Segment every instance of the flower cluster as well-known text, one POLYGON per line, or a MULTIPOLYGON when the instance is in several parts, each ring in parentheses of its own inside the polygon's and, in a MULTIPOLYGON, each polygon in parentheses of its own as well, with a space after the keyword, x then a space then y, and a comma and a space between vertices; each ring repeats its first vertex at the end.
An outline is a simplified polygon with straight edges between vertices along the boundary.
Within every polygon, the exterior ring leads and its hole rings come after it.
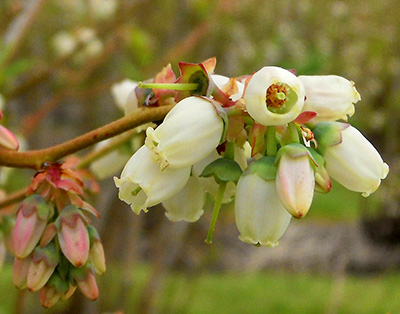
MULTIPOLYGON (((41 304, 47 308, 52 306, 60 300, 66 300, 74 293, 77 286, 90 301, 98 298, 98 290, 94 274, 104 274, 106 266, 103 247, 97 231, 90 223, 89 214, 99 216, 95 209, 82 199, 85 186, 82 174, 70 169, 67 164, 51 163, 46 165, 35 176, 32 183, 28 189, 28 195, 19 207, 13 232, 13 252, 15 256, 14 264, 13 279, 15 286, 21 289, 27 288, 31 291, 40 291, 41 304)), ((97 190, 96 185, 91 184, 92 190, 97 190)))
POLYGON ((210 194, 214 202, 214 209, 206 242, 211 243, 216 220, 222 203, 235 202, 235 217, 241 240, 255 245, 276 246, 287 228, 292 217, 300 219, 309 211, 315 192, 328 193, 331 189, 331 177, 347 188, 367 196, 376 190, 388 172, 388 167, 370 142, 356 129, 347 122, 348 117, 354 114, 354 104, 360 100, 360 96, 351 81, 339 76, 298 76, 292 71, 272 66, 264 67, 252 75, 230 78, 214 74, 215 58, 199 64, 179 63, 181 74, 177 80, 169 65, 153 79, 139 84, 135 90, 137 103, 149 106, 158 106, 175 103, 174 107, 156 128, 147 128, 144 144, 130 159, 115 183, 119 190, 119 198, 128 203, 136 215, 161 202, 165 208, 167 217, 174 222, 182 220, 193 222, 199 219, 203 213, 206 194, 210 194))

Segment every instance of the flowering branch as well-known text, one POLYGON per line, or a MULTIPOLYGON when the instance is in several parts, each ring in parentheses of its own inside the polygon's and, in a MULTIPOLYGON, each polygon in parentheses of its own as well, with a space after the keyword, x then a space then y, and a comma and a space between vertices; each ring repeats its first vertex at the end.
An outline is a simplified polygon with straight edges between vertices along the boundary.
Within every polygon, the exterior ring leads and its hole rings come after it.
POLYGON ((127 116, 73 139, 58 145, 44 149, 24 152, 20 152, 5 150, 0 150, 0 165, 19 168, 28 168, 39 169, 44 162, 55 161, 86 148, 106 139, 116 136, 142 124, 153 121, 162 120, 173 106, 169 105, 155 108, 142 108, 127 116))

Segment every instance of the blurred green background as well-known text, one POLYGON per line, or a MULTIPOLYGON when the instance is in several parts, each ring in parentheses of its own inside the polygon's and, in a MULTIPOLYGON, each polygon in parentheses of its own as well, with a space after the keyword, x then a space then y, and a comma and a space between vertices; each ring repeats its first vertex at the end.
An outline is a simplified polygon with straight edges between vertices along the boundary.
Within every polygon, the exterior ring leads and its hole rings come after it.
MULTIPOLYGON (((213 56, 217 58, 216 73, 231 76, 250 74, 268 64, 296 70, 298 74, 337 74, 355 82, 362 99, 356 106, 356 113, 350 120, 376 147, 390 166, 391 172, 378 191, 366 199, 335 184, 329 195, 317 195, 311 210, 304 220, 294 222, 276 249, 250 247, 238 241, 231 207, 224 208, 218 223, 214 243, 210 246, 203 243, 210 218, 210 210, 196 224, 171 223, 166 220, 161 209, 153 208, 149 214, 136 216, 119 200, 111 177, 101 182, 103 192, 93 201, 103 217, 97 223, 105 247, 109 270, 99 281, 100 297, 96 302, 85 301, 80 294, 48 311, 41 309, 37 295, 18 291, 12 287, 11 256, 6 259, 0 278, 0 301, 0 313, 341 313, 400 313, 399 269, 400 261, 399 163, 400 99, 400 2, 393 0, 336 1, 330 0, 153 0, 2 0, 0 4, 0 93, 4 98, 2 123, 23 138, 27 149, 38 149, 57 144, 123 116, 114 104, 110 91, 111 85, 123 79, 142 80, 152 77, 170 62, 176 72, 178 61, 200 62, 213 56)), ((2 168, 1 187, 8 193, 26 186, 33 173, 27 170, 15 170, 8 176, 2 168)))

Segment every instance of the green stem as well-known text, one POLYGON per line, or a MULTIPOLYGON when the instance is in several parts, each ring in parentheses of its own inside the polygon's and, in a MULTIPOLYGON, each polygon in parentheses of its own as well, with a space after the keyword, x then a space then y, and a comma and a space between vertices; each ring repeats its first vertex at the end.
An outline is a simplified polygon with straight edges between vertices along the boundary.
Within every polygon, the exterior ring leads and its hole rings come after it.
POLYGON ((197 83, 147 83, 139 82, 138 85, 139 88, 159 89, 176 90, 185 91, 189 91, 198 89, 199 84, 197 83))
POLYGON ((226 187, 227 182, 220 182, 218 192, 216 197, 213 210, 212 217, 209 228, 206 240, 204 241, 208 244, 212 244, 213 233, 214 233, 217 220, 222 203, 226 187))
POLYGON ((235 143, 233 142, 227 141, 226 144, 225 150, 224 157, 228 159, 234 160, 235 152, 235 143))
POLYGON ((84 149, 104 140, 123 133, 133 128, 152 121, 162 120, 165 116, 173 107, 172 105, 152 108, 141 108, 129 115, 78 137, 58 145, 48 148, 39 150, 20 152, 8 150, 0 150, 0 165, 11 167, 40 169, 44 162, 56 161, 60 159, 84 149))
POLYGON ((300 141, 299 137, 299 133, 295 122, 290 122, 288 125, 289 130, 291 139, 292 144, 293 143, 299 143, 300 141))
POLYGON ((268 126, 267 129, 267 156, 276 156, 277 152, 276 132, 275 127, 276 126, 268 126))

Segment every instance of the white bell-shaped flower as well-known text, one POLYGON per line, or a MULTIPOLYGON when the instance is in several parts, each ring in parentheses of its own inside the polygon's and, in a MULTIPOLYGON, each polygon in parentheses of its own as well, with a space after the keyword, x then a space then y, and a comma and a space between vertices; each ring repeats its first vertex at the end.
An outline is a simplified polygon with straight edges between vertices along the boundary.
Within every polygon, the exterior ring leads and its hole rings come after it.
POLYGON ((160 169, 186 167, 192 165, 206 157, 209 154, 217 147, 223 133, 224 125, 223 119, 219 115, 215 106, 211 101, 201 97, 192 96, 194 97, 188 97, 179 102, 167 115, 162 123, 155 130, 149 126, 146 132, 147 138, 145 144, 153 153, 160 164, 160 169))
POLYGON ((368 196, 378 188, 382 179, 386 177, 389 171, 388 165, 384 163, 380 155, 373 145, 354 127, 337 122, 337 124, 346 125, 341 131, 341 142, 335 145, 327 146, 323 156, 326 162, 326 168, 331 177, 350 190, 362 193, 363 196, 368 196))
POLYGON ((119 189, 119 198, 131 206, 132 210, 137 214, 142 210, 146 211, 148 207, 153 206, 171 197, 182 189, 190 177, 191 166, 176 169, 170 168, 161 171, 158 163, 154 161, 154 155, 146 146, 142 146, 130 159, 123 170, 120 178, 114 177, 115 184, 119 189))
POLYGON ((244 98, 246 107, 248 112, 253 119, 260 124, 267 126, 278 125, 284 125, 294 120, 301 112, 304 104, 305 92, 302 82, 291 72, 282 68, 271 66, 267 66, 256 72, 250 79, 246 87, 244 98))
POLYGON ((278 245, 278 241, 282 236, 286 230, 292 217, 285 208, 279 198, 276 189, 275 180, 271 179, 265 179, 256 172, 246 173, 242 175, 238 182, 235 203, 235 219, 237 227, 240 233, 239 239, 247 243, 272 247, 278 245))
POLYGON ((195 222, 201 217, 204 212, 203 208, 205 203, 206 197, 206 192, 199 182, 198 178, 191 176, 184 187, 176 194, 170 198, 162 202, 163 205, 166 210, 165 214, 169 220, 174 222, 183 220, 189 222, 195 222))
POLYGON ((138 108, 138 101, 136 96, 135 89, 138 85, 137 82, 127 79, 125 79, 120 82, 112 85, 111 92, 115 102, 119 108, 123 111, 126 116, 131 113, 138 108))
POLYGON ((298 77, 305 87, 306 98, 303 111, 312 111, 318 115, 312 120, 316 122, 325 121, 335 121, 341 119, 347 121, 347 116, 351 117, 355 113, 354 103, 358 102, 361 98, 354 85, 354 83, 340 76, 333 75, 321 76, 314 75, 316 76, 300 76, 298 77))

